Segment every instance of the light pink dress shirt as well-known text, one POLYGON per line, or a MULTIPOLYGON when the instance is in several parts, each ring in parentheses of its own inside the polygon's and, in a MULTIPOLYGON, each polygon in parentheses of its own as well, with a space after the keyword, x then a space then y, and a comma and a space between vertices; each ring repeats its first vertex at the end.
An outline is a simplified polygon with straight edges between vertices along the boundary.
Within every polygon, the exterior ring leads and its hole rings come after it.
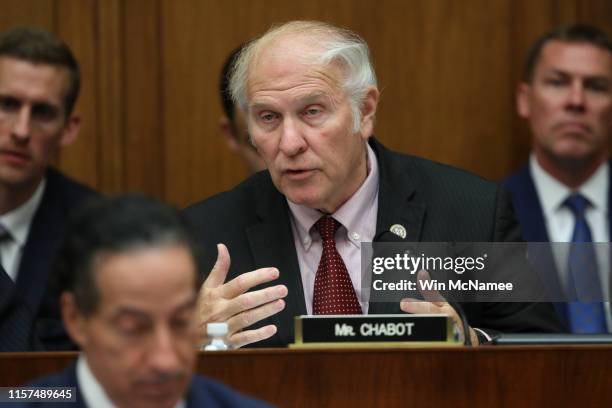
MULTIPOLYGON (((367 314, 368 306, 368 299, 361 292, 361 242, 372 242, 376 232, 376 220, 378 205, 379 171, 376 157, 372 149, 367 144, 367 158, 368 174, 364 182, 359 188, 332 216, 342 225, 336 234, 336 246, 345 263, 358 298, 363 312, 367 314)), ((314 225, 323 214, 319 211, 302 205, 298 205, 288 200, 292 229, 303 285, 305 301, 308 314, 312 314, 312 306, 314 283, 317 269, 320 261, 322 250, 321 238, 314 225)))

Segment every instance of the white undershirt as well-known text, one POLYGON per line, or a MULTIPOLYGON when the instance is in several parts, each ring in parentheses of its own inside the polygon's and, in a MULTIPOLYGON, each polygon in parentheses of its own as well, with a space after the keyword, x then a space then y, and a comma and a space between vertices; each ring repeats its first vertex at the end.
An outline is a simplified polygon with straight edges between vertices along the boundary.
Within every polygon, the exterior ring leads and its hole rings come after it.
POLYGON ((16 281, 23 252, 29 233, 32 221, 42 199, 46 183, 44 178, 39 184, 34 193, 25 203, 13 210, 0 216, 0 222, 7 230, 11 234, 11 239, 4 240, 0 245, 0 259, 5 270, 12 280, 16 281))

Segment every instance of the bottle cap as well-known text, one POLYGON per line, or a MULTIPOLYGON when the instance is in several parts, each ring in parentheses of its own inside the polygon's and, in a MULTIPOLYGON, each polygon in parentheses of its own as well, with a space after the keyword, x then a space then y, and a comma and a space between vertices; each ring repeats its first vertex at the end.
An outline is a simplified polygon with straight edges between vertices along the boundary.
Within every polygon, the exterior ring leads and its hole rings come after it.
POLYGON ((207 332, 208 336, 224 336, 228 334, 228 325, 225 321, 221 323, 208 323, 207 326, 207 332))

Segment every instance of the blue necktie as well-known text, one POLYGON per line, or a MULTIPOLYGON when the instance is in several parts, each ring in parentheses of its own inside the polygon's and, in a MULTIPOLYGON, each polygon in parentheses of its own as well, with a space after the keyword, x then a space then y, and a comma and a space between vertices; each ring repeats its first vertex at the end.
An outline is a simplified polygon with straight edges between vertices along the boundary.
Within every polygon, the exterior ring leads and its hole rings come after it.
POLYGON ((567 302, 567 315, 572 333, 606 333, 606 322, 602 299, 602 293, 595 253, 593 246, 585 243, 592 243, 592 235, 585 217, 585 210, 590 204, 588 200, 580 194, 576 193, 567 198, 564 204, 573 212, 575 219, 575 225, 571 243, 578 243, 578 245, 571 245, 569 256, 568 291, 571 298, 577 301, 567 302))

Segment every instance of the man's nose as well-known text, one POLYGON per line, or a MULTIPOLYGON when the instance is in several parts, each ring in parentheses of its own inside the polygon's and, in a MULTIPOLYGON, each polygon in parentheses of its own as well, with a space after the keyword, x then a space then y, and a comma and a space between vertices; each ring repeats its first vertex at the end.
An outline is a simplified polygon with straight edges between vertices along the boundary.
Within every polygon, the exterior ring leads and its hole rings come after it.
POLYGON ((294 156, 306 150, 307 144, 298 120, 288 117, 283 120, 281 139, 279 148, 286 156, 294 156))
POLYGON ((584 112, 586 108, 586 99, 584 86, 580 81, 576 81, 570 86, 566 105, 567 109, 576 112, 584 112))
POLYGON ((163 374, 174 375, 180 373, 182 369, 180 352, 180 348, 177 343, 178 339, 173 335, 169 329, 159 329, 155 335, 151 349, 149 350, 151 362, 153 367, 158 373, 163 374))
POLYGON ((16 114, 13 119, 12 130, 12 136, 16 139, 21 142, 26 141, 30 138, 31 134, 31 115, 30 108, 24 105, 16 114))

